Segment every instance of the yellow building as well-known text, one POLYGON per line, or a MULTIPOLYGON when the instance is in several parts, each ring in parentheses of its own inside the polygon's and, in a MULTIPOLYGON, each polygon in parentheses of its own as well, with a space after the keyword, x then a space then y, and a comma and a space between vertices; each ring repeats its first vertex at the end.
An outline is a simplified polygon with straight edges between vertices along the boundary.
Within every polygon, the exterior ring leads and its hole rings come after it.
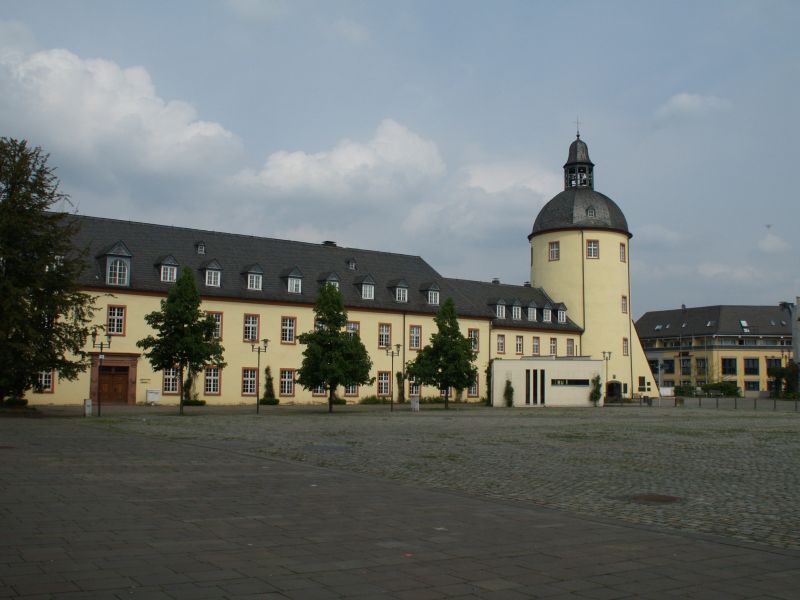
POLYGON ((769 396, 773 383, 767 375, 768 368, 784 366, 793 359, 792 344, 792 312, 781 306, 752 306, 719 305, 647 312, 635 323, 653 373, 666 394, 670 394, 676 385, 697 387, 709 382, 728 381, 735 383, 746 397, 769 396))
MULTIPOLYGON (((178 382, 175 372, 154 372, 135 343, 150 333, 143 316, 157 309, 184 266, 193 269, 202 298, 202 308, 217 319, 217 333, 225 349, 225 368, 209 364, 194 385, 199 397, 210 403, 252 403, 263 390, 263 368, 270 366, 281 402, 325 402, 325 390, 304 390, 295 384, 295 372, 301 364, 303 347, 296 342, 299 334, 313 328, 313 304, 320 286, 330 282, 341 290, 348 313, 348 331, 360 336, 373 361, 375 384, 336 391, 354 403, 365 396, 398 397, 395 376, 436 331, 433 318, 446 297, 454 298, 462 333, 470 338, 477 353, 478 379, 464 395, 474 401, 487 397, 486 369, 490 360, 542 356, 603 358, 603 351, 609 351, 609 393, 628 396, 654 392, 655 386, 631 322, 627 226, 618 206, 592 189, 592 168, 584 141, 573 142, 565 172, 565 190, 542 209, 531 235, 531 284, 513 285, 445 278, 418 256, 341 247, 331 241, 315 244, 82 216, 75 247, 88 249, 82 287, 97 297, 96 324, 105 326, 112 344, 101 353, 88 343, 93 367, 75 381, 59 381, 53 373, 40 374, 40 391, 29 396, 30 402, 75 404, 87 397, 107 403, 178 402, 178 382), (263 356, 252 350, 263 338, 271 341, 263 356), (566 215, 564 197, 574 197, 572 216, 566 215), (554 243, 561 253, 553 258, 554 243)), ((415 389, 406 380, 404 394, 439 395, 439 389, 415 389)))

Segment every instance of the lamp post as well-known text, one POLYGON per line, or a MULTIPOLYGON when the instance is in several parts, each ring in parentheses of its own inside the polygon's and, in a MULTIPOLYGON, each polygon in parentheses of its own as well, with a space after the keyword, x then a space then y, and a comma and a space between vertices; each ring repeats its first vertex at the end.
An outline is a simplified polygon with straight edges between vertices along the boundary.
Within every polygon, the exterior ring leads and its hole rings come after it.
POLYGON ((602 351, 603 359, 605 362, 605 384, 604 389, 605 387, 604 398, 604 405, 607 401, 608 381, 608 363, 611 357, 612 353, 611 351, 602 351))
POLYGON ((99 348, 98 363, 98 377, 97 400, 97 413, 99 418, 101 415, 101 390, 100 381, 104 356, 103 351, 111 347, 111 335, 108 333, 105 334, 105 341, 101 338, 100 342, 97 342, 98 335, 97 333, 97 329, 94 329, 91 335, 93 348, 99 348))
POLYGON ((399 356, 400 352, 401 344, 397 343, 399 344, 395 344, 395 348, 393 351, 391 347, 386 348, 386 355, 391 357, 391 364, 390 387, 390 412, 394 411, 393 410, 393 400, 394 392, 392 384, 392 380, 394 379, 394 369, 393 365, 394 357, 399 356))
POLYGON ((256 389, 256 404, 257 414, 260 414, 260 392, 259 388, 260 370, 260 358, 261 354, 267 351, 269 340, 265 338, 261 341, 261 345, 251 344, 251 352, 257 352, 257 366, 256 389))

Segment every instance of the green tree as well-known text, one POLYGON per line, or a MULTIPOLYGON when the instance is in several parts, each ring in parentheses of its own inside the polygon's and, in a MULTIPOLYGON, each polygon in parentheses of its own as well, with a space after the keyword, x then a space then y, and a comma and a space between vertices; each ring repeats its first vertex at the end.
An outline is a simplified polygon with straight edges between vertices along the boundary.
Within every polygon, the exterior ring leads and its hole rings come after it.
MULTIPOLYGON (((191 268, 185 267, 180 276, 170 291, 166 300, 162 300, 160 310, 147 314, 145 318, 146 323, 156 332, 156 336, 150 335, 137 342, 137 346, 145 350, 144 354, 156 372, 171 368, 177 368, 179 372, 179 381, 184 382, 184 372, 200 372, 208 363, 224 368, 223 355, 224 349, 214 336, 215 324, 213 317, 200 310, 200 297, 191 268)), ((183 384, 178 413, 183 414, 183 406, 190 392, 189 386, 183 384)))
POLYGON ((315 320, 315 330, 298 336, 299 342, 305 345, 302 364, 297 373, 297 382, 307 390, 323 385, 328 391, 328 408, 331 413, 334 402, 335 391, 338 386, 370 384, 373 380, 369 374, 373 364, 359 336, 351 335, 344 330, 347 320, 347 316, 340 291, 330 284, 325 284, 320 290, 314 306, 315 320))
POLYGON ((597 406, 602 395, 601 384, 601 379, 599 374, 593 377, 591 381, 590 401, 592 402, 594 406, 597 406))
POLYGON ((407 366, 407 374, 421 384, 432 385, 445 390, 445 408, 448 408, 449 391, 451 387, 461 391, 471 385, 476 380, 477 368, 472 364, 476 357, 469 339, 460 333, 454 302, 449 297, 443 304, 435 318, 438 331, 431 336, 430 343, 420 350, 415 360, 407 366))
POLYGON ((52 212, 57 202, 68 202, 68 197, 58 191, 58 181, 47 163, 48 157, 40 148, 30 148, 26 142, 0 137, 0 401, 22 402, 22 397, 27 390, 37 385, 39 372, 54 370, 61 379, 72 380, 87 368, 89 361, 82 349, 86 342, 94 309, 94 297, 79 290, 78 279, 85 265, 83 253, 75 251, 72 241, 78 226, 66 213, 52 212))
POLYGON ((271 366, 266 366, 264 370, 265 380, 263 398, 260 400, 261 404, 270 405, 277 405, 279 402, 275 395, 274 386, 274 378, 271 372, 271 366))

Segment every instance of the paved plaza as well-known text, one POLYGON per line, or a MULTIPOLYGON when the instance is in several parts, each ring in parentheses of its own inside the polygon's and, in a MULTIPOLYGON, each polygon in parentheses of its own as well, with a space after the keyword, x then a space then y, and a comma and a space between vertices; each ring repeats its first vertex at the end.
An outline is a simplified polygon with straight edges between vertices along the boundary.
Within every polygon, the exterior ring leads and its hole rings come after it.
POLYGON ((800 414, 652 408, 513 410, 456 407, 449 411, 429 407, 412 414, 404 405, 390 414, 387 406, 337 407, 331 416, 320 407, 235 408, 191 407, 182 419, 173 408, 104 407, 104 418, 80 419, 77 409, 45 408, 43 419, 0 419, 0 598, 366 598, 416 599, 457 598, 800 598, 800 468, 800 414))

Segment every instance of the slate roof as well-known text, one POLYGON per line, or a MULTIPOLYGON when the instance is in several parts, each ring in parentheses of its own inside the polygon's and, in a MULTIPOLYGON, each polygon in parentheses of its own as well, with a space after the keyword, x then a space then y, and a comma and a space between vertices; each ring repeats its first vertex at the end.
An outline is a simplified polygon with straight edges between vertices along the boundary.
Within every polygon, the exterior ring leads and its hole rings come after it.
POLYGON ((548 231, 578 228, 583 229, 601 229, 612 230, 624 233, 631 237, 626 218, 616 203, 607 196, 588 187, 571 187, 561 192, 551 199, 540 211, 535 220, 529 239, 535 235, 548 231), (587 217, 588 208, 595 208, 595 217, 587 217))
POLYGON ((589 157, 588 146, 584 141, 580 139, 580 134, 578 134, 576 139, 571 144, 569 148, 568 159, 564 166, 565 167, 576 164, 586 164, 594 166, 589 157))
POLYGON ((752 335, 791 336, 791 325, 789 313, 778 306, 730 305, 716 305, 701 307, 646 312, 635 324, 640 339, 667 338, 677 338, 683 336, 693 336, 724 335, 743 336, 752 335))
MULTIPOLYGON (((427 290, 439 288, 441 303, 452 296, 459 315, 492 319, 495 313, 490 301, 500 293, 510 304, 517 298, 526 306, 528 302, 553 303, 541 289, 445 278, 419 256, 310 243, 85 216, 74 216, 80 226, 75 241, 76 248, 87 248, 87 268, 81 277, 83 286, 111 291, 122 289, 105 282, 106 255, 121 242, 129 252, 131 261, 130 282, 128 289, 166 294, 172 284, 160 281, 160 264, 177 264, 181 267, 188 266, 194 271, 200 293, 205 297, 238 298, 286 303, 313 304, 319 288, 325 279, 338 278, 345 305, 349 308, 379 309, 435 314, 440 307, 427 304, 427 290), (210 267, 222 270, 220 287, 205 286, 204 269, 210 267), (262 291, 247 290, 246 273, 263 271, 262 291), (288 293, 286 280, 289 275, 302 277, 302 294, 288 293), (362 300, 360 284, 374 280, 374 300, 362 300), (394 287, 404 284, 408 286, 408 302, 396 303, 394 287), (201 240, 205 246, 205 254, 197 255, 196 246, 201 240), (348 268, 348 261, 355 261, 356 270, 348 268)), ((581 330, 572 323, 530 323, 540 329, 581 330)), ((512 321, 508 318, 508 326, 529 326, 527 321, 512 321)))

